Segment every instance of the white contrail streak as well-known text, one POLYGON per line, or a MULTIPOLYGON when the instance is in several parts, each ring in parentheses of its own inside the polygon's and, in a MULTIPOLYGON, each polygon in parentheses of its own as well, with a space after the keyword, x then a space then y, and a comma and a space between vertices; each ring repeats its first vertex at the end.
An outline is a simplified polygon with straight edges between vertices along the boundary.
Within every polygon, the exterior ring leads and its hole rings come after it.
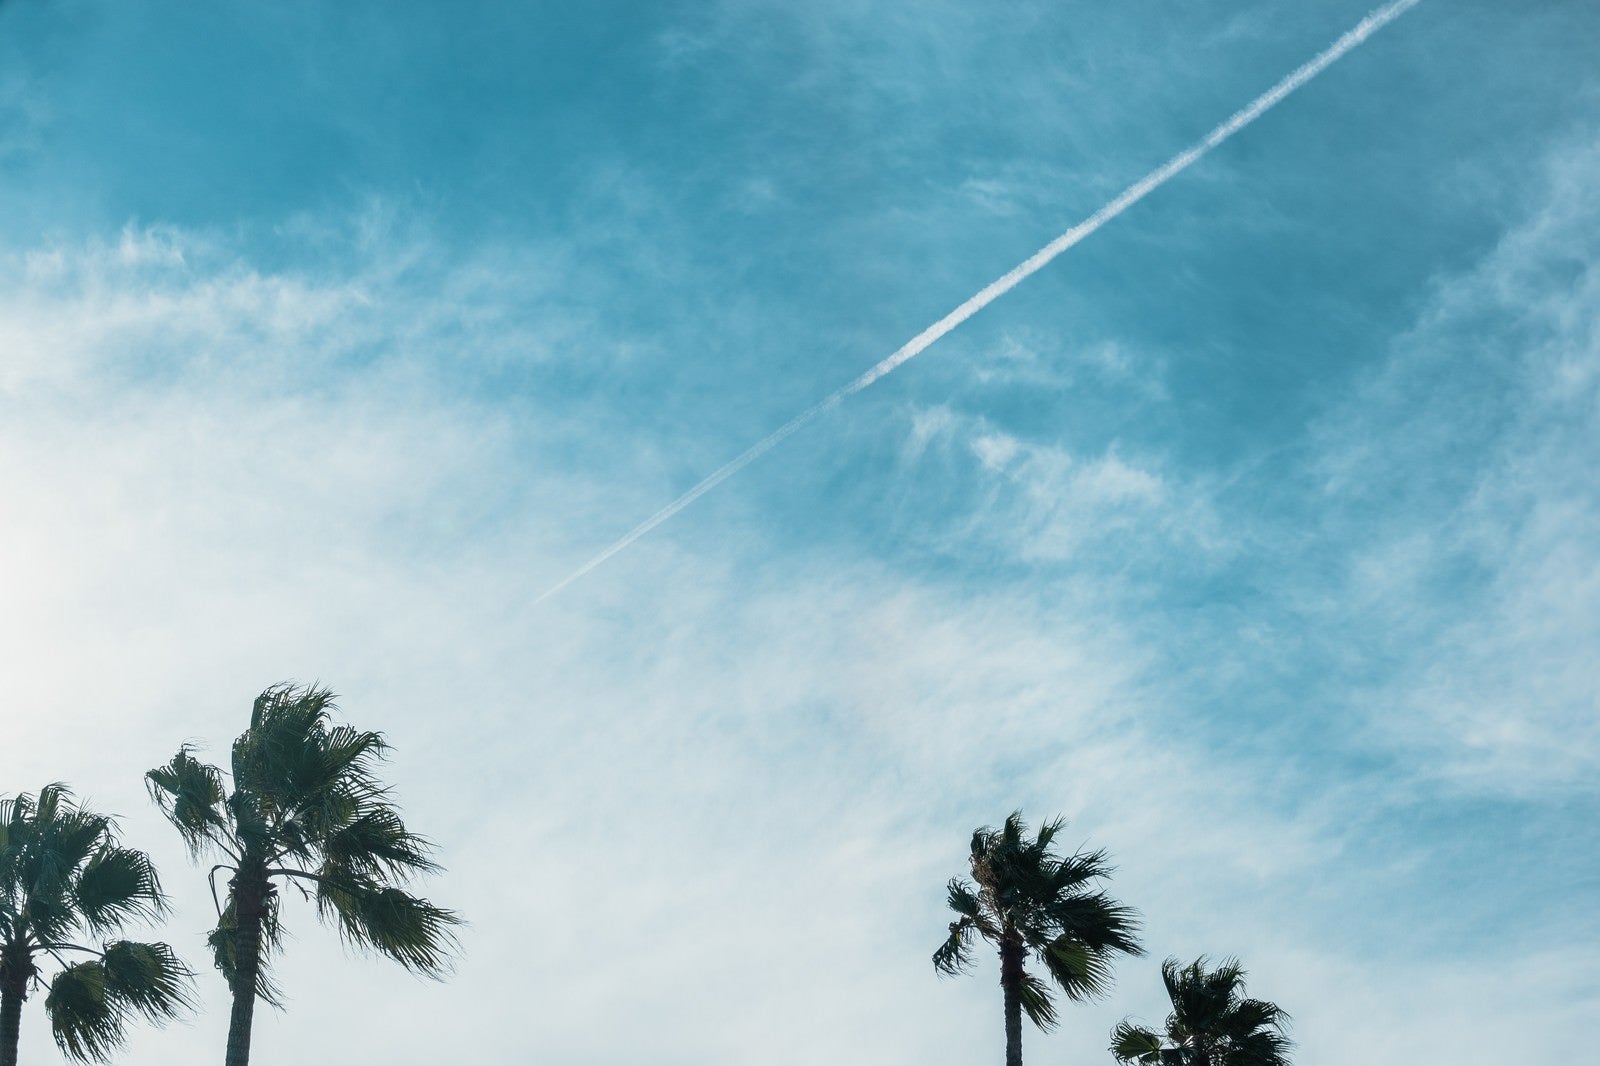
POLYGON ((1325 50, 1223 122, 1199 141, 1129 186, 1115 198, 988 285, 870 369, 798 415, 678 497, 539 596, 534 603, 548 599, 634 543, 825 412, 897 369, 968 319, 1213 150, 1422 0, 1396 0, 1374 11, 1325 50))

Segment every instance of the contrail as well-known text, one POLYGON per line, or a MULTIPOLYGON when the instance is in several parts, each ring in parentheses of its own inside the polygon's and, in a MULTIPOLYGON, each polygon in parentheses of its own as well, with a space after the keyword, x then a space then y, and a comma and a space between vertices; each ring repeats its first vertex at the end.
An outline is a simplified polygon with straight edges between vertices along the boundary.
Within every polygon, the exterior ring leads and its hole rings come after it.
POLYGON ((1212 130, 1202 139, 1132 184, 1115 198, 988 285, 870 369, 804 411, 699 482, 540 595, 534 603, 546 600, 634 543, 825 412, 897 369, 968 319, 1199 160, 1422 0, 1396 0, 1372 12, 1325 50, 1212 130))

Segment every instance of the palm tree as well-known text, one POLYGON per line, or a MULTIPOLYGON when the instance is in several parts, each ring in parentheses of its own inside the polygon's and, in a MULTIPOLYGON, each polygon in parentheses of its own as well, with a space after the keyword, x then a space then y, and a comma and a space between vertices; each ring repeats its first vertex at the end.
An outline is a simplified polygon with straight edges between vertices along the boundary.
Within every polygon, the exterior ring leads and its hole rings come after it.
POLYGON ((1203 957, 1181 968, 1177 959, 1168 959, 1162 966, 1163 979, 1173 1008, 1166 1021, 1164 1035, 1123 1021, 1112 1032, 1111 1051, 1118 1061, 1143 1066, 1288 1066, 1291 1043, 1282 1032, 1289 1015, 1273 1003, 1244 997, 1244 971, 1236 959, 1225 959, 1217 970, 1206 972, 1207 960, 1203 957))
POLYGON ((1094 885, 1113 871, 1103 850, 1058 857, 1050 845, 1065 823, 1059 817, 1042 825, 1031 841, 1020 811, 1011 814, 1000 829, 980 828, 973 835, 969 851, 973 884, 957 877, 948 883, 948 905, 959 917, 949 925, 949 936, 932 957, 937 971, 949 975, 965 972, 971 964, 974 932, 998 948, 1006 1030, 1006 1066, 1021 1066, 1021 1018, 1024 1011, 1039 1029, 1051 1030, 1058 1020, 1050 986, 1052 982, 1073 1002, 1096 997, 1109 987, 1111 962, 1115 954, 1140 955, 1137 913, 1113 900, 1094 885), (1030 957, 1042 967, 1048 981, 1027 970, 1030 957))
POLYGON ((45 1006, 56 1042, 65 1054, 82 1062, 104 1061, 125 1042, 125 1025, 136 1012, 159 1024, 189 1007, 188 982, 191 975, 166 944, 107 939, 97 947, 75 942, 116 933, 131 920, 155 918, 165 912, 165 900, 155 871, 146 853, 119 846, 112 819, 78 806, 65 786, 51 783, 32 797, 25 793, 0 802, 0 1066, 17 1064, 21 1011, 30 989, 42 986, 40 963, 45 955, 61 967, 49 983, 45 1006))
POLYGON ((380 734, 329 723, 335 699, 327 689, 282 684, 268 688, 255 700, 249 727, 232 745, 230 789, 221 770, 198 761, 186 744, 168 764, 147 773, 148 791, 197 857, 211 852, 225 859, 210 869, 210 879, 218 921, 208 938, 215 962, 233 993, 226 1066, 246 1066, 249 1058, 254 1007, 258 998, 277 1006, 279 997, 267 971, 270 954, 281 942, 279 885, 292 884, 316 903, 320 917, 335 924, 345 941, 391 958, 409 970, 438 978, 447 969, 459 916, 399 887, 415 875, 437 871, 429 841, 408 831, 373 772, 388 748, 380 734), (216 877, 229 871, 225 904, 217 899, 216 877))

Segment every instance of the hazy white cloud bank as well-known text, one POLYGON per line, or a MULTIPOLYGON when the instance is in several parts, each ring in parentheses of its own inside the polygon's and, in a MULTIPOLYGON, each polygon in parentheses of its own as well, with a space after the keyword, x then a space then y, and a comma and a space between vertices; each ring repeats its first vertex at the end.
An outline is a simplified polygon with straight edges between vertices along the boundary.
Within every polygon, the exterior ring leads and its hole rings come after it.
POLYGON ((1600 179, 1600 155, 1591 147, 1567 148, 1549 158, 1526 217, 1511 227, 1488 256, 1469 270, 1441 278, 1411 332, 1398 339, 1390 359, 1348 401, 1335 406, 1317 429, 1321 501, 1331 528, 1354 544, 1337 610, 1351 628, 1362 626, 1405 664, 1402 676, 1382 693, 1378 732, 1436 760, 1441 772, 1465 785, 1517 792, 1592 788, 1600 768, 1600 595, 1600 355, 1600 215, 1591 191, 1600 179))
MULTIPOLYGON (((1164 731, 1146 711, 1167 698, 1145 639, 1098 599, 1002 585, 980 595, 850 558, 764 557, 721 536, 654 537, 540 610, 530 600, 572 556, 564 526, 595 521, 585 508, 655 491, 655 483, 587 485, 539 454, 539 419, 437 385, 466 328, 473 348, 564 343, 581 307, 540 335, 504 306, 519 279, 495 262, 436 266, 421 283, 393 265, 413 253, 381 242, 344 273, 315 275, 254 265, 219 239, 137 227, 111 239, 11 256, 0 314, 7 357, 0 385, 0 699, 8 709, 0 778, 11 789, 63 777, 126 818, 130 835, 155 849, 182 905, 171 935, 195 959, 207 906, 201 879, 147 809, 137 776, 188 737, 222 751, 257 688, 284 677, 322 678, 340 689, 353 722, 386 730, 399 748, 392 774, 415 826, 443 841, 449 873, 427 889, 472 919, 460 975, 442 986, 413 982, 378 964, 346 960, 304 908, 294 910, 283 976, 291 1007, 258 1023, 263 1059, 421 1062, 449 1056, 584 1063, 953 1062, 993 1056, 1000 1025, 993 973, 940 983, 926 960, 943 927, 941 884, 960 869, 967 833, 1015 806, 1074 817, 1072 838, 1110 847, 1123 866, 1115 889, 1146 912, 1154 953, 1243 953, 1265 993, 1285 1000, 1301 1020, 1305 1063, 1407 1063, 1442 1039, 1461 1063, 1552 1058, 1577 1029, 1593 960, 1480 944, 1473 955, 1492 977, 1463 977, 1454 958, 1364 968, 1358 947, 1326 937, 1356 885, 1370 892, 1399 873, 1345 865, 1352 824, 1373 813, 1357 795, 1299 798, 1282 775, 1164 731), (1556 1002, 1534 1012, 1544 1029, 1494 1028, 1467 1046, 1458 1027, 1508 970, 1541 975, 1556 1002), (1375 1047, 1350 1031, 1375 1014, 1404 1036, 1375 1047)), ((946 431, 1030 519, 1006 549, 1030 559, 1092 534, 1085 513, 1132 528, 1204 505, 1156 460, 1111 452, 1081 457, 969 421, 946 431)), ((1116 1003, 1070 1011, 1061 1036, 1032 1039, 1036 1055, 1099 1061, 1109 1025, 1125 1011, 1160 1016, 1154 965, 1128 965, 1116 1003)), ((225 1021, 219 979, 205 972, 208 1013, 189 1030, 138 1036, 132 1064, 213 1059, 225 1021)), ((38 1017, 29 1015, 29 1051, 49 1055, 38 1017)))
POLYGON ((479 372, 509 361, 529 363, 580 337, 590 324, 551 291, 572 272, 561 250, 488 248, 468 263, 440 266, 441 249, 391 205, 373 203, 353 219, 334 224, 299 217, 266 238, 130 224, 113 237, 0 253, 7 291, 0 299, 0 343, 7 355, 0 369, 0 389, 11 391, 56 380, 74 388, 193 375, 245 379, 268 391, 308 391, 329 384, 324 373, 373 359, 387 367, 420 368, 453 359, 479 372), (244 244, 271 247, 290 264, 274 268, 240 254, 244 244), (538 307, 538 330, 530 328, 527 310, 538 307))

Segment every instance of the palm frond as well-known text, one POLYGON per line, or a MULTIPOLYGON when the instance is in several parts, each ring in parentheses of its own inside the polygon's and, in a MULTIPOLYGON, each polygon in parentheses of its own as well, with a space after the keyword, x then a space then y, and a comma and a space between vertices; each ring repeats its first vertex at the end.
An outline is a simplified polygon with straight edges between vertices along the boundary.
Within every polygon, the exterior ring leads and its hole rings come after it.
POLYGON ((55 1042, 65 1055, 80 1062, 105 1062, 124 1042, 124 1017, 107 997, 105 968, 97 960, 75 964, 60 971, 51 982, 45 1004, 55 1042))
POLYGON ((1192 963, 1178 968, 1174 962, 1170 974, 1164 967, 1164 978, 1173 1007, 1174 1025, 1183 1031, 1195 1034, 1210 1034, 1216 1031, 1226 1017, 1235 1000, 1236 990, 1242 971, 1234 960, 1226 960, 1214 971, 1207 970, 1208 960, 1202 955, 1192 963))
POLYGON ((342 871, 318 876, 317 902, 324 917, 336 920, 342 936, 351 944, 376 951, 415 972, 437 977, 447 971, 456 943, 454 928, 462 924, 458 914, 401 890, 342 871))
POLYGON ((12 798, 0 799, 0 921, 6 922, 9 940, 9 922, 18 918, 27 880, 24 873, 27 851, 26 846, 33 836, 31 818, 34 803, 30 795, 24 793, 12 798))
POLYGON ((37 822, 52 822, 58 815, 63 805, 70 805, 72 801, 72 792, 63 782, 53 782, 42 787, 33 806, 33 820, 37 822))
POLYGON ((28 842, 21 851, 19 873, 25 881, 31 923, 44 937, 53 938, 72 925, 76 919, 77 903, 73 893, 75 873, 96 851, 110 843, 111 819, 75 807, 65 789, 60 789, 39 805, 31 822, 28 842))
POLYGON ((116 846, 104 846, 91 857, 78 874, 73 892, 84 927, 97 934, 120 928, 127 920, 155 918, 165 913, 166 905, 157 873, 149 857, 143 852, 116 846))
POLYGON ((1048 987, 1043 981, 1031 974, 1023 974, 1019 990, 1022 1009, 1036 1026, 1043 1031, 1048 1031, 1054 1028, 1058 1021, 1056 1009, 1048 987))
POLYGON ((230 837, 224 802, 224 793, 220 769, 195 759, 191 746, 185 744, 166 765, 146 772, 146 787, 151 798, 179 833, 193 858, 197 858, 212 846, 225 846, 230 837))
POLYGON ((374 774, 388 748, 381 734, 329 723, 336 699, 329 690, 315 686, 300 688, 287 683, 267 688, 254 703, 250 727, 236 739, 232 751, 233 777, 237 795, 250 797, 250 808, 241 812, 247 834, 272 834, 272 850, 301 859, 308 858, 313 844, 351 821, 361 810, 381 800, 386 791, 374 774))
POLYGON ((1103 891, 1085 893, 1053 893, 1042 909, 1052 928, 1065 932, 1096 951, 1121 953, 1137 957, 1144 953, 1138 939, 1140 921, 1138 911, 1118 903, 1103 891))
POLYGON ((950 909, 963 917, 975 920, 979 918, 981 911, 981 900, 968 884, 957 878, 952 878, 947 884, 947 904, 950 909))
POLYGON ((1014 846, 1020 845, 1027 833, 1028 828, 1023 819, 1021 810, 1015 810, 1006 818, 998 835, 998 844, 1014 846))
POLYGON ((357 730, 347 724, 328 729, 321 739, 322 769, 326 781, 339 781, 350 794, 367 799, 379 798, 386 791, 375 776, 376 764, 388 756, 388 744, 381 733, 357 730))
POLYGON ((284 808, 285 793, 293 793, 311 773, 306 764, 313 737, 324 725, 331 694, 314 689, 301 690, 286 681, 265 690, 254 700, 249 727, 236 738, 231 749, 231 773, 235 790, 259 798, 264 819, 272 808, 284 808))
POLYGON ((1177 1004, 1184 984, 1186 971, 1198 970, 1206 963, 1206 956, 1201 956, 1192 966, 1186 967, 1175 957, 1170 957, 1163 961, 1161 969, 1163 983, 1169 999, 1175 1005, 1177 1004))
POLYGON ((1289 1066, 1289 1055, 1294 1043, 1281 1033, 1271 1031, 1259 1031, 1232 1041, 1225 1066, 1289 1066))
POLYGON ((1259 1029, 1283 1029, 1289 1020, 1288 1013, 1275 1004, 1255 999, 1242 999, 1228 1012, 1224 1028, 1229 1037, 1239 1039, 1259 1029))
POLYGON ((1097 998, 1109 991, 1111 980, 1110 958, 1106 952, 1093 948, 1070 936, 1063 934, 1050 943, 1038 956, 1055 982, 1070 999, 1077 1001, 1097 998))
POLYGON ((105 977, 105 989, 108 999, 155 1021, 172 1019, 192 1007, 190 981, 193 975, 166 943, 144 943, 122 940, 107 945, 102 960, 105 977))
POLYGON ((26 815, 30 798, 24 794, 15 798, 0 798, 0 887, 4 883, 7 873, 18 858, 22 842, 26 835, 27 820, 26 815))
POLYGON ((372 794, 378 787, 371 775, 373 761, 386 750, 380 734, 359 732, 347 726, 329 726, 329 715, 337 707, 332 692, 316 685, 300 688, 286 682, 268 689, 255 700, 250 727, 236 741, 233 748, 233 776, 237 788, 263 797, 271 815, 287 818, 299 814, 304 816, 332 794, 372 794))
POLYGON ((1080 888, 1092 882, 1109 877, 1116 870, 1104 849, 1085 852, 1077 852, 1054 863, 1049 875, 1053 887, 1058 891, 1067 891, 1080 888))
POLYGON ((1154 1032, 1124 1020, 1113 1029, 1109 1050, 1118 1061, 1124 1063, 1135 1063, 1141 1066, 1157 1066, 1161 1063, 1162 1041, 1160 1036, 1154 1032))
POLYGON ((230 832, 239 842, 241 857, 269 854, 278 842, 274 836, 270 801, 259 792, 239 787, 236 786, 227 798, 225 806, 229 817, 230 832))
MULTIPOLYGON (((270 963, 281 937, 277 896, 273 895, 267 900, 267 907, 262 919, 261 935, 258 951, 255 996, 272 1006, 282 1007, 282 991, 272 979, 270 963)), ((237 949, 238 918, 231 896, 218 923, 207 935, 207 946, 211 950, 214 966, 222 975, 231 991, 236 991, 238 986, 237 949)))
POLYGON ((386 876, 404 878, 418 874, 436 872, 439 868, 430 856, 434 846, 426 838, 410 833, 396 810, 387 804, 369 803, 351 820, 328 833, 320 843, 320 850, 331 865, 370 877, 386 876))
POLYGON ((1197 986, 1204 1002, 1211 1013, 1208 1023, 1214 1026, 1219 1025, 1231 1015, 1241 1001, 1241 990, 1245 973, 1238 959, 1226 959, 1212 972, 1200 976, 1197 986))
POLYGON ((972 962, 971 943, 971 934, 976 921, 968 916, 949 924, 949 935, 932 956, 933 965, 939 973, 950 976, 955 976, 966 971, 972 962))
POLYGON ((33 806, 33 798, 24 793, 12 798, 0 798, 0 846, 5 846, 13 830, 20 829, 26 825, 33 806))

